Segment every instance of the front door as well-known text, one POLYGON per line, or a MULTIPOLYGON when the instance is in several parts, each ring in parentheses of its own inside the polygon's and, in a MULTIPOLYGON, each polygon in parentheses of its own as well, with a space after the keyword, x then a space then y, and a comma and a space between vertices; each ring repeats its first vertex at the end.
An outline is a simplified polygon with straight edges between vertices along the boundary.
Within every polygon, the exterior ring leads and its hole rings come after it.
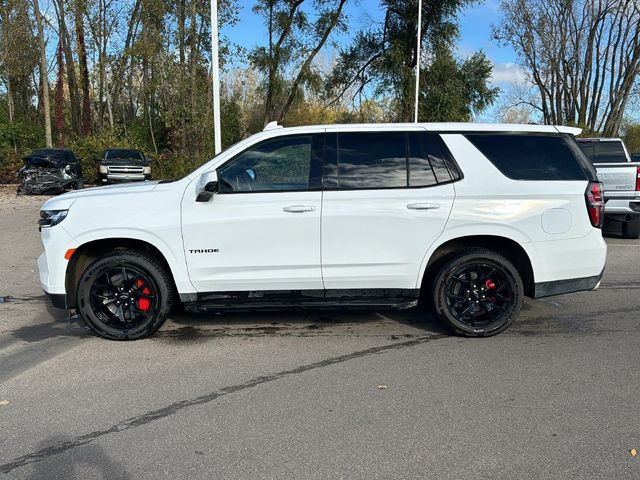
POLYGON ((322 268, 326 291, 349 289, 416 289, 419 285, 420 265, 427 251, 444 229, 452 207, 455 194, 453 184, 459 174, 446 164, 444 146, 439 136, 422 131, 403 132, 355 132, 327 133, 325 174, 322 221, 322 268))
POLYGON ((322 290, 320 248, 321 194, 320 190, 323 134, 277 136, 255 145, 236 156, 217 169, 219 190, 209 202, 199 203, 186 194, 183 200, 183 234, 186 259, 191 281, 199 292, 213 292, 295 290, 322 290))

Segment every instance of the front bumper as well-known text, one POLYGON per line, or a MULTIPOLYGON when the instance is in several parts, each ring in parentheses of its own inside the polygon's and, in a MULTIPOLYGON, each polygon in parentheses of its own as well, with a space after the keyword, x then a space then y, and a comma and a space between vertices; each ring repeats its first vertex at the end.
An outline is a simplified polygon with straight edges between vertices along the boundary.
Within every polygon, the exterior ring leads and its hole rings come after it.
POLYGON ((101 184, 121 182, 131 182, 140 181, 151 180, 151 175, 139 174, 99 174, 99 180, 101 184))
POLYGON ((61 309, 67 309, 68 307, 67 308, 66 294, 52 294, 45 291, 45 294, 53 306, 53 307, 61 309))

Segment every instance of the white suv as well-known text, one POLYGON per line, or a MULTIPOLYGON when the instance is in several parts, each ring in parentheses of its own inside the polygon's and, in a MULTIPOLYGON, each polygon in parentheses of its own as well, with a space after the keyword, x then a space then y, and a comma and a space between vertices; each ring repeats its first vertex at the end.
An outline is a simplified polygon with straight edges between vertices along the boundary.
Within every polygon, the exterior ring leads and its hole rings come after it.
POLYGON ((97 188, 61 195, 44 203, 40 223, 45 251, 38 260, 42 286, 57 307, 75 309, 94 332, 108 339, 135 339, 151 335, 162 325, 173 304, 180 300, 188 310, 209 311, 240 308, 341 307, 415 307, 421 299, 457 333, 473 337, 497 334, 512 324, 520 311, 524 296, 535 298, 597 288, 605 265, 606 247, 600 229, 603 217, 602 187, 573 137, 579 130, 574 128, 530 125, 423 124, 336 125, 283 128, 270 124, 264 131, 234 145, 181 180, 97 188))

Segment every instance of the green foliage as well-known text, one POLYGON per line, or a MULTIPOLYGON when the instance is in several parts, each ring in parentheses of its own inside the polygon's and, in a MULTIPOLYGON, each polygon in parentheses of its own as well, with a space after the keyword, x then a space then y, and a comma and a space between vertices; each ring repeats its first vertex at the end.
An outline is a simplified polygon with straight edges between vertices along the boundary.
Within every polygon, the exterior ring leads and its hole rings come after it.
POLYGON ((499 93, 499 89, 490 87, 488 82, 492 69, 492 65, 483 52, 478 52, 467 59, 462 61, 456 59, 448 48, 439 48, 433 61, 429 67, 421 72, 421 88, 419 104, 419 116, 421 121, 448 122, 446 121, 463 122, 471 121, 476 113, 481 112, 494 102, 499 93))
POLYGON ((623 140, 628 151, 633 154, 640 153, 640 124, 630 124, 623 127, 624 129, 623 140))
MULTIPOLYGON (((379 27, 367 28, 357 33, 351 46, 341 50, 336 66, 327 79, 326 89, 328 98, 339 99, 348 93, 354 97, 367 88, 372 88, 377 95, 394 97, 396 101, 396 120, 407 121, 412 118, 412 103, 415 97, 412 89, 416 62, 417 8, 417 0, 381 0, 381 8, 386 11, 385 23, 379 27)), ((422 50, 428 54, 441 49, 451 49, 458 33, 457 18, 458 12, 464 7, 470 4, 474 0, 423 0, 422 50)))

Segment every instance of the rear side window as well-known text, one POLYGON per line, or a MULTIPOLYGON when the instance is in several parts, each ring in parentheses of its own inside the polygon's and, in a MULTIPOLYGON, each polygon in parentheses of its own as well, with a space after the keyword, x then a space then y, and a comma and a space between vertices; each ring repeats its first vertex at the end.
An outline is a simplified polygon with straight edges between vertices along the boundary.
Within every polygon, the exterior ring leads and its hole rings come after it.
POLYGON ((622 142, 618 141, 578 141, 578 144, 590 161, 597 164, 602 163, 626 163, 627 159, 622 142))
POLYGON ((406 187, 407 183, 405 133, 378 133, 374 134, 362 133, 345 133, 338 136, 338 188, 353 189, 406 187))
POLYGON ((449 182, 460 179, 460 175, 439 135, 431 133, 410 132, 408 135, 409 141, 409 185, 412 187, 422 187, 449 182))
POLYGON ((460 179, 460 175, 440 137, 436 134, 423 132, 359 132, 355 133, 343 133, 328 136, 325 146, 325 188, 352 189, 373 189, 419 187, 427 187, 460 179))
POLYGON ((466 134, 465 137, 503 174, 509 178, 516 180, 587 180, 592 176, 586 166, 582 164, 583 158, 573 139, 563 135, 552 135, 503 133, 498 134, 466 134))

